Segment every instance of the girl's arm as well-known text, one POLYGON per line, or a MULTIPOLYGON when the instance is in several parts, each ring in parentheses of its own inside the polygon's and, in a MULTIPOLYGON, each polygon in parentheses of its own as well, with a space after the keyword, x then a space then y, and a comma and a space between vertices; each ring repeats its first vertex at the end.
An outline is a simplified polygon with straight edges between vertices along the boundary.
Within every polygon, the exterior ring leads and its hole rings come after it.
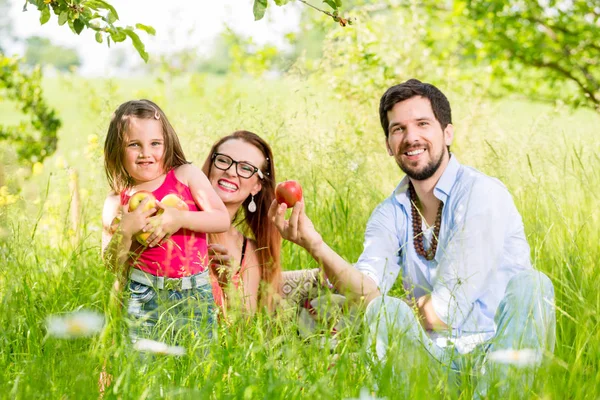
POLYGON ((148 217, 156 211, 155 207, 147 211, 142 211, 148 198, 143 200, 139 208, 132 212, 128 212, 127 209, 120 205, 120 195, 112 194, 105 199, 102 217, 103 224, 102 241, 102 256, 108 269, 113 272, 119 275, 125 272, 125 266, 132 246, 134 234, 140 231, 147 223, 148 217))
POLYGON ((177 168, 176 175, 180 173, 185 182, 188 184, 195 202, 203 211, 199 213, 188 212, 183 221, 182 227, 191 230, 208 233, 220 233, 228 230, 231 222, 229 214, 223 202, 217 195, 205 174, 198 168, 191 164, 187 164, 177 168))
POLYGON ((166 208, 159 204, 164 212, 155 218, 161 222, 154 224, 153 220, 143 228, 145 232, 151 231, 152 233, 147 240, 150 247, 158 245, 162 239, 176 232, 180 229, 186 229, 197 232, 212 233, 219 233, 227 231, 230 226, 230 216, 225 206, 212 187, 204 173, 198 168, 190 164, 185 164, 176 169, 176 177, 183 183, 189 186, 193 199, 202 211, 200 212, 184 211, 171 207, 166 208))
POLYGON ((132 244, 132 237, 125 235, 119 230, 121 214, 120 211, 121 208, 119 195, 112 194, 106 197, 103 209, 102 218, 103 225, 102 238, 102 256, 106 266, 112 273, 118 273, 123 269, 122 266, 126 263, 128 252, 132 244))
POLYGON ((234 296, 234 300, 242 300, 233 302, 235 308, 239 306, 241 312, 242 302, 244 310, 250 314, 254 314, 257 308, 258 302, 258 293, 262 276, 262 271, 256 253, 256 243, 253 241, 249 241, 247 246, 245 260, 239 260, 245 264, 240 267, 239 273, 241 278, 242 288, 236 288, 229 287, 231 275, 237 272, 238 261, 231 255, 231 251, 237 253, 240 249, 236 248, 231 250, 222 244, 214 243, 209 245, 210 266, 219 282, 220 287, 223 289, 225 310, 232 306, 229 296, 229 292, 233 289, 238 296, 234 296))

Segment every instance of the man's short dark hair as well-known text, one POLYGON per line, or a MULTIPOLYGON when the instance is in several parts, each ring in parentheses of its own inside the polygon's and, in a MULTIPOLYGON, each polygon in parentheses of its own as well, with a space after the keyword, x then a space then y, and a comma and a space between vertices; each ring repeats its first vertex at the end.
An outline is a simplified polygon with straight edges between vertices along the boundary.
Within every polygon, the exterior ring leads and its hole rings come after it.
POLYGON ((435 117, 440 124, 442 129, 446 129, 447 125, 452 123, 451 116, 451 110, 449 102, 447 98, 438 88, 431 84, 422 82, 416 79, 411 79, 407 81, 389 88, 384 94, 381 99, 379 108, 381 124, 387 139, 389 136, 389 120, 387 114, 397 103, 404 101, 416 96, 420 96, 429 99, 435 117))

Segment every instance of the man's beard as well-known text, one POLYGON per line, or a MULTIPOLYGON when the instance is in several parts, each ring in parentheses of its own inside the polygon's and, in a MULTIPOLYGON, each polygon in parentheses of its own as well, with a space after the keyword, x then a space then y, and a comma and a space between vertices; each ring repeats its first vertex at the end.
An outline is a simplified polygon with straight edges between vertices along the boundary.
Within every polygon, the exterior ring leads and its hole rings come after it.
MULTIPOLYGON (((414 170, 403 164, 400 157, 396 159, 397 163, 403 172, 410 178, 414 180, 420 181, 428 179, 435 174, 441 165, 444 158, 445 151, 443 149, 438 158, 430 161, 425 167, 420 170, 414 170)), ((400 156, 404 154, 401 152, 400 156)))

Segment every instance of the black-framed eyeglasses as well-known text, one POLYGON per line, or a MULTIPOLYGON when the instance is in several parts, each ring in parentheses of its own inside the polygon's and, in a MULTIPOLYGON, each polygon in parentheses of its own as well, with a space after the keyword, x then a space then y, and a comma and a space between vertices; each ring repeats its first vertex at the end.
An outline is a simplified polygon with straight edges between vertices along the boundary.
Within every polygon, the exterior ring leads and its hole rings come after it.
POLYGON ((247 179, 251 178, 256 172, 260 179, 264 179, 263 173, 260 169, 249 163, 244 161, 235 161, 230 157, 226 155, 219 153, 213 153, 212 158, 213 165, 217 168, 221 170, 226 171, 234 164, 236 164, 236 171, 238 175, 242 178, 247 179))

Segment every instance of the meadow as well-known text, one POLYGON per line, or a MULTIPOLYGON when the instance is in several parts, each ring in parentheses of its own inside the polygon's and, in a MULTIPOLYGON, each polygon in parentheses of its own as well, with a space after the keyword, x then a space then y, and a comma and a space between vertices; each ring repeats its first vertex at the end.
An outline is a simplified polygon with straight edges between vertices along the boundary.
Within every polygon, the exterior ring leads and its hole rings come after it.
MULTIPOLYGON (((335 344, 328 333, 305 339, 298 336, 294 315, 261 316, 215 327, 214 338, 196 337, 183 342, 188 354, 180 357, 158 356, 143 358, 127 342, 122 314, 109 290, 115 277, 104 269, 100 256, 101 208, 108 189, 102 165, 102 146, 111 113, 121 102, 133 98, 150 98, 163 107, 179 135, 188 159, 201 166, 213 141, 223 135, 242 128, 262 135, 273 146, 278 180, 298 179, 304 187, 307 211, 326 241, 347 260, 354 263, 361 251, 365 224, 373 208, 391 192, 403 174, 387 154, 377 112, 380 91, 358 104, 326 89, 328 82, 291 76, 273 80, 190 75, 166 83, 152 78, 124 80, 85 79, 67 75, 44 80, 49 103, 58 109, 63 120, 58 153, 33 168, 33 174, 16 163, 7 147, 3 152, 8 193, 19 195, 0 209, 0 398, 98 398, 98 377, 104 365, 114 381, 104 398, 288 398, 358 398, 362 388, 379 398, 472 398, 474 388, 468 375, 458 381, 435 368, 430 369, 419 359, 398 353, 384 365, 373 364, 365 353, 360 323, 341 332, 335 344), (45 317, 80 309, 93 309, 105 315, 107 323, 102 334, 88 339, 61 340, 46 334, 45 317)), ((523 217, 534 266, 551 277, 556 293, 557 343, 554 355, 547 354, 532 387, 510 391, 511 398, 590 399, 600 398, 600 271, 597 264, 600 257, 600 158, 600 114, 587 110, 572 110, 564 106, 533 103, 516 97, 499 100, 469 97, 454 91, 450 83, 440 88, 447 93, 452 104, 456 138, 451 150, 459 160, 503 181, 510 190, 523 217)), ((315 268, 316 264, 302 249, 284 243, 283 269, 315 268)), ((10 102, 0 103, 0 121, 14 123, 21 118, 10 102)))

